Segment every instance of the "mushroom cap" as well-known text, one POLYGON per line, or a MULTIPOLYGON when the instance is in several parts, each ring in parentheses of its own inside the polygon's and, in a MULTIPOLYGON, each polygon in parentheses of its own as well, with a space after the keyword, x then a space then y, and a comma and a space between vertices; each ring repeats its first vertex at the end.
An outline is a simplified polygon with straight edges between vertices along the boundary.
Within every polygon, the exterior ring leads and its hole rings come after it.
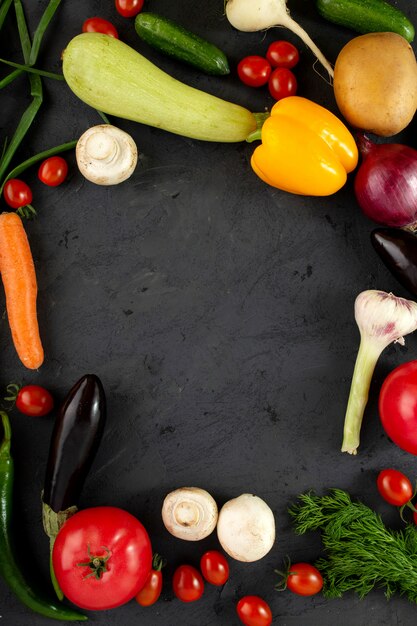
POLYGON ((76 148, 76 158, 79 169, 86 179, 98 185, 113 185, 122 182, 131 176, 137 165, 138 155, 136 144, 130 135, 124 131, 110 124, 102 124, 90 128, 79 138, 76 148))
POLYGON ((218 516, 218 510, 216 502, 208 492, 200 488, 194 487, 184 487, 171 492, 164 499, 162 510, 162 518, 165 526, 170 533, 176 537, 184 540, 193 541, 201 540, 211 534, 215 528, 218 516))
POLYGON ((225 503, 219 513, 217 528, 218 539, 225 552, 238 561, 251 562, 261 559, 271 550, 275 540, 275 519, 272 511, 265 501, 253 494, 244 494, 225 503))

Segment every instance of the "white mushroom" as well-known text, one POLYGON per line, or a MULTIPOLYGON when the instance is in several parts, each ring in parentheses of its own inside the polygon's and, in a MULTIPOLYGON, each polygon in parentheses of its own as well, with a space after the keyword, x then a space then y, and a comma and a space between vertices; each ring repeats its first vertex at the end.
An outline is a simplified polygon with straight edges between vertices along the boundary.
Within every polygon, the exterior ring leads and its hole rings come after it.
POLYGON ((244 494, 225 503, 219 514, 217 529, 218 539, 225 552, 238 561, 251 562, 261 559, 271 550, 275 540, 275 522, 273 513, 269 506, 259 497, 251 494, 244 494))
POLYGON ((99 185, 114 185, 122 182, 131 176, 136 167, 138 156, 136 144, 129 134, 110 124, 102 124, 90 128, 81 136, 77 143, 76 150, 76 158, 79 169, 86 179, 99 185))
POLYGON ((168 531, 177 538, 190 541, 197 541, 206 537, 212 533, 215 528, 218 517, 218 511, 216 502, 208 492, 200 488, 192 487, 185 487, 176 490, 168 494, 165 498, 162 509, 162 516, 164 524, 168 531))

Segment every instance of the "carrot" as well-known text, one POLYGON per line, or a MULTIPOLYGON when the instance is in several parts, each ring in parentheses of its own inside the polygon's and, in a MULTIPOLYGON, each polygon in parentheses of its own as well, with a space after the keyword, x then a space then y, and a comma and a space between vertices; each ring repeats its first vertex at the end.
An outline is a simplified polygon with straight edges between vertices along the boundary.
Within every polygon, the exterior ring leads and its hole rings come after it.
POLYGON ((37 283, 34 264, 28 240, 21 218, 15 213, 8 212, 0 214, 0 273, 5 291, 7 312, 10 327, 15 348, 20 359, 25 366, 30 369, 37 369, 43 362, 44 354, 39 332, 36 303, 37 293, 37 283))

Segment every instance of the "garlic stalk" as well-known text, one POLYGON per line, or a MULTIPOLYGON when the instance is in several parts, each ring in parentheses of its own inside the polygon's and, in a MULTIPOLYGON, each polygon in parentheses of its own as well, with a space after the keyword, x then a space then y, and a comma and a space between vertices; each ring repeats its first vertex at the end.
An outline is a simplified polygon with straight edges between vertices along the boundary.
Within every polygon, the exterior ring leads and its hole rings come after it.
POLYGON ((379 357, 383 350, 394 341, 404 346, 404 336, 417 329, 417 303, 403 298, 396 297, 391 293, 375 290, 368 290, 360 293, 357 297, 355 303, 355 319, 360 332, 360 344, 354 369, 344 424, 344 436, 341 451, 356 455, 360 440, 360 431, 363 417, 368 398, 372 376, 379 357))
POLYGON ((320 50, 307 33, 291 16, 285 0, 226 0, 226 16, 231 25, 238 30, 246 32, 252 32, 266 29, 272 27, 284 27, 288 29, 298 36, 307 45, 329 74, 330 78, 333 79, 334 73, 333 68, 320 50))

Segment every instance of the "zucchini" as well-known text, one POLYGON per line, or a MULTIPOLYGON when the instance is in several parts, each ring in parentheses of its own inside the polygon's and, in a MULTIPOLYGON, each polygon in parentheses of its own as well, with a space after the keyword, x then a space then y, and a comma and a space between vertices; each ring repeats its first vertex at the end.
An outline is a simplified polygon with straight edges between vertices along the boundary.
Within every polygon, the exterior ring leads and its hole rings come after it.
POLYGON ((394 32, 405 38, 409 43, 413 41, 415 33, 414 26, 403 12, 393 6, 384 0, 317 0, 317 9, 321 16, 330 21, 364 34, 372 32, 394 32))
POLYGON ((148 12, 138 13, 135 22, 135 28, 137 35, 151 47, 176 59, 187 63, 208 74, 219 75, 226 75, 230 73, 228 61, 224 53, 217 47, 177 24, 167 18, 148 12))
POLYGON ((195 139, 220 142, 236 142, 243 141, 258 127, 255 115, 245 108, 226 101, 180 82, 161 70, 131 47, 117 39, 100 33, 82 33, 71 40, 63 53, 63 74, 70 89, 85 103, 107 114, 131 120, 195 139))

